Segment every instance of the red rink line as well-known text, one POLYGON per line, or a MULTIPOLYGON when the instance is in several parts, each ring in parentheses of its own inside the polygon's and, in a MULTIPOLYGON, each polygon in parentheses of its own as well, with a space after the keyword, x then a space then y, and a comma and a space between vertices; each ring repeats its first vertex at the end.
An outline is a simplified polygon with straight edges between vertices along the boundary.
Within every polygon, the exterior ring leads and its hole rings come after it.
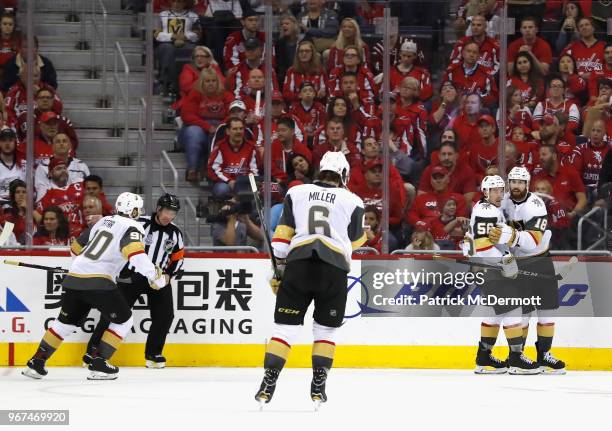
POLYGON ((8 366, 13 366, 15 365, 14 360, 14 347, 15 347, 13 342, 9 342, 8 345, 8 366))

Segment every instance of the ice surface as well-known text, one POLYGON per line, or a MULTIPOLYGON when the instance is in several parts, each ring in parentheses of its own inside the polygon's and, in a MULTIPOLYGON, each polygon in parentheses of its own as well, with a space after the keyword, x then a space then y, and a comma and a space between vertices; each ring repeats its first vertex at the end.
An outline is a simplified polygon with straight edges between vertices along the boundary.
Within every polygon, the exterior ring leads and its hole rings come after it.
MULTIPOLYGON (((316 414, 309 398, 310 369, 286 369, 281 373, 274 399, 260 412, 253 398, 263 373, 261 369, 237 368, 168 368, 161 370, 122 367, 118 381, 86 381, 87 370, 81 368, 53 367, 45 379, 38 381, 21 376, 21 368, 0 368, 0 409, 70 409, 70 427, 53 426, 53 430, 65 429, 94 431, 153 430, 177 431, 194 430, 266 431, 279 430, 343 431, 348 430, 489 430, 493 429, 532 430, 541 427, 552 430, 588 429, 596 424, 607 430, 612 402, 612 372, 569 372, 564 376, 477 376, 467 370, 411 370, 333 369, 328 380, 328 401, 316 414)), ((50 428, 19 426, 18 430, 50 428)))

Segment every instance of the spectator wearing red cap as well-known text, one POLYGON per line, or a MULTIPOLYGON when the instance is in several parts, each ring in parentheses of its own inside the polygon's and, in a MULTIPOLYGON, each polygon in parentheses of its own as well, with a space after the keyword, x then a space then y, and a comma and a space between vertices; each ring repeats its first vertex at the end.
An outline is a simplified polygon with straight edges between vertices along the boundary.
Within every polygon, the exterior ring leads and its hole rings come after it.
POLYGON ((199 181, 199 175, 203 159, 207 161, 210 145, 210 139, 215 133, 217 127, 227 115, 227 109, 233 98, 229 92, 225 91, 217 73, 211 68, 205 68, 201 73, 198 82, 189 93, 182 103, 181 116, 184 124, 179 134, 179 140, 185 149, 185 153, 187 162, 186 181, 193 182, 199 181))
POLYGON ((599 83, 601 78, 612 80, 612 44, 608 42, 608 44, 605 48, 604 54, 604 58, 605 62, 601 71, 596 70, 592 72, 588 80, 588 88, 590 100, 592 101, 596 100, 599 93, 598 89, 599 83))
POLYGON ((470 94, 464 99, 462 113, 458 116, 452 119, 448 127, 454 131, 456 135, 456 141, 461 154, 469 154, 470 148, 472 143, 478 141, 480 137, 478 129, 477 121, 483 114, 481 107, 481 99, 479 95, 475 94, 470 94))
POLYGON ((477 63, 480 56, 479 45, 474 42, 469 42, 464 45, 462 52, 463 62, 450 65, 443 75, 442 82, 451 81, 460 93, 466 95, 474 93, 478 94, 482 99, 483 103, 487 105, 496 103, 498 95, 497 85, 490 69, 487 69, 477 63))
POLYGON ((42 217, 42 221, 38 227, 36 232, 33 237, 33 245, 40 246, 63 246, 68 245, 68 240, 70 235, 69 224, 61 208, 53 205, 46 208, 43 212, 42 217))
POLYGON ((568 217, 572 219, 582 212, 586 206, 587 202, 585 191, 585 187, 580 176, 572 165, 561 165, 559 154, 555 146, 543 144, 539 150, 539 165, 534 171, 533 183, 535 184, 537 180, 544 179, 548 180, 553 188, 553 195, 559 202, 566 212, 568 217))
MULTIPOLYGON (((414 202, 406 216, 406 220, 409 225, 415 225, 418 220, 423 220, 430 221, 438 218, 441 214, 442 207, 445 201, 450 198, 455 199, 457 206, 457 215, 462 216, 467 216, 467 208, 464 196, 456 192, 452 192, 449 186, 450 180, 449 171, 443 166, 438 165, 433 167, 430 171, 429 183, 432 191, 417 195, 414 202)), ((422 181, 426 180, 422 177, 422 181)))
POLYGON ((9 187, 11 182, 16 179, 26 180, 26 167, 25 160, 18 158, 16 151, 16 136, 13 130, 7 127, 5 127, 0 130, 0 202, 8 202, 10 197, 9 194, 9 187))
MULTIPOLYGON (((252 47, 256 46, 261 49, 258 57, 263 58, 264 53, 263 48, 265 44, 265 33, 259 30, 259 16, 251 9, 244 9, 241 21, 242 29, 234 32, 230 34, 225 43, 223 50, 223 56, 225 69, 230 74, 233 68, 238 68, 241 62, 248 58, 248 52, 252 47)), ((275 65, 275 53, 273 49, 273 68, 275 65)))
POLYGON ((208 162, 208 175, 210 180, 214 182, 212 193, 217 198, 224 198, 236 191, 238 181, 244 182, 244 178, 251 173, 258 175, 255 146, 253 142, 245 139, 245 121, 238 118, 230 118, 228 122, 227 135, 212 152, 208 162))
MULTIPOLYGON (((471 203, 476 190, 475 173, 468 164, 460 160, 457 145, 453 142, 446 142, 440 146, 438 154, 439 164, 447 169, 450 177, 449 186, 451 192, 462 194, 464 196, 466 203, 471 203)), ((418 194, 428 193, 434 191, 430 179, 435 165, 431 164, 423 172, 419 185, 418 194)))
POLYGON ((263 57, 263 47, 258 39, 254 38, 250 38, 245 43, 245 58, 233 68, 228 75, 228 87, 232 92, 236 98, 242 98, 241 94, 254 96, 253 92, 259 90, 263 90, 264 84, 259 89, 252 86, 250 81, 251 73, 255 70, 260 70, 267 79, 272 79, 274 89, 279 90, 278 80, 274 68, 271 72, 271 77, 266 69, 263 57))
MULTIPOLYGON (((277 138, 272 143, 271 153, 272 163, 272 177, 284 184, 287 182, 287 162, 290 156, 294 154, 299 154, 305 157, 309 163, 312 161, 312 154, 308 147, 297 139, 295 135, 295 123, 290 117, 282 117, 277 121, 276 134, 277 138)), ((263 171, 263 160, 260 160, 259 167, 263 171)))
MULTIPOLYGON (((358 195, 363 201, 366 206, 371 205, 376 206, 378 210, 382 212, 383 200, 383 173, 382 175, 383 163, 381 159, 371 160, 365 165, 364 177, 366 182, 349 187, 351 191, 358 195)), ((402 205, 400 199, 391 199, 388 204, 389 218, 389 250, 393 250, 400 246, 401 240, 401 223, 403 211, 402 205)))
POLYGON ((42 219, 42 215, 47 208, 51 206, 58 206, 62 211, 68 220, 70 231, 70 238, 77 238, 82 228, 83 222, 80 204, 84 190, 83 183, 77 183, 69 184, 68 180, 69 178, 66 161, 60 158, 53 158, 49 164, 49 176, 51 180, 50 186, 43 197, 38 202, 34 214, 34 218, 37 223, 41 223, 42 219))
POLYGON ((544 115, 549 114, 564 113, 568 118, 568 131, 574 131, 578 126, 580 119, 579 111, 577 105, 565 97, 566 84, 561 78, 555 77, 548 82, 547 98, 536 105, 533 115, 533 126, 534 130, 540 130, 544 115))
POLYGON ((471 35, 463 37, 457 41, 453 48, 450 58, 450 62, 459 64, 463 61, 462 56, 462 50, 467 43, 473 42, 478 45, 480 55, 477 62, 486 69, 490 69, 494 75, 499 70, 500 52, 500 48, 499 41, 492 37, 489 37, 486 32, 487 28, 487 20, 485 16, 481 15, 473 15, 471 23, 471 35))
POLYGON ((325 127, 325 131, 326 139, 324 143, 319 145, 314 146, 313 153, 313 163, 316 169, 318 169, 319 163, 324 154, 329 151, 341 151, 345 156, 349 164, 352 168, 358 166, 360 159, 358 148, 345 140, 345 133, 343 123, 341 119, 336 117, 332 117, 327 120, 325 127))
POLYGON ((363 103, 372 104, 377 93, 378 89, 374 79, 374 76, 366 64, 365 60, 357 47, 351 45, 345 47, 342 60, 342 65, 331 70, 329 74, 329 78, 327 82, 327 91, 328 95, 342 95, 341 83, 341 79, 348 72, 354 73, 356 77, 356 81, 358 92, 363 103))
POLYGON ((49 175, 49 165, 54 158, 59 158, 66 161, 69 176, 68 180, 68 184, 81 183, 90 173, 88 166, 81 160, 72 156, 72 146, 69 137, 63 133, 59 133, 54 136, 51 147, 52 151, 52 155, 50 158, 42 159, 35 169, 35 187, 37 195, 39 199, 46 194, 46 192, 51 186, 49 175))
POLYGON ((412 77, 416 79, 419 83, 419 99, 423 102, 428 101, 433 96, 433 87, 430 72, 423 68, 415 65, 418 51, 417 44, 411 40, 402 43, 400 51, 400 60, 397 65, 392 66, 390 74, 390 88, 395 92, 399 93, 401 85, 405 78, 412 77))
POLYGON ((602 71, 605 63, 605 57, 604 52, 606 47, 606 43, 595 38, 595 28, 593 24, 593 18, 584 16, 578 20, 577 25, 580 38, 568 44, 563 51, 560 56, 568 55, 572 57, 576 62, 577 67, 576 72, 583 78, 588 80, 591 74, 596 71, 602 71))
POLYGON ((283 90, 283 95, 286 101, 290 103, 297 101, 303 82, 307 81, 312 83, 315 90, 316 98, 320 100, 324 99, 326 95, 326 83, 325 74, 321 62, 320 54, 316 50, 312 41, 308 40, 303 40, 298 45, 296 55, 292 66, 288 69, 284 79, 283 90))
POLYGON ((575 148, 573 157, 572 164, 580 175, 587 190, 590 201, 594 201, 596 194, 604 158, 609 150, 611 145, 610 141, 605 138, 606 130, 604 121, 598 120, 593 123, 590 136, 587 142, 575 148))
MULTIPOLYGON (((69 137, 71 142, 71 155, 74 155, 78 142, 75 131, 70 122, 67 118, 58 115, 53 111, 42 113, 38 119, 37 129, 35 130, 34 153, 34 157, 39 161, 44 158, 50 158, 53 154, 52 144, 54 138, 57 134, 61 133, 69 137)), ((25 142, 18 144, 18 150, 24 158, 26 153, 25 142)))
POLYGON ((571 232, 571 221, 567 214, 566 210, 554 196, 551 182, 545 179, 538 179, 532 182, 534 190, 543 200, 547 209, 548 219, 548 225, 551 232, 551 236, 549 248, 556 250, 566 250, 572 248, 570 239, 576 235, 571 232))
POLYGON ((289 110, 289 114, 297 118, 303 124, 306 135, 306 142, 312 146, 315 131, 325 123, 326 115, 325 108, 320 102, 316 100, 316 87, 309 81, 303 81, 300 88, 298 99, 292 103, 289 110))
POLYGON ((520 27, 521 37, 509 44, 508 49, 508 70, 511 74, 513 70, 517 56, 519 52, 524 52, 531 55, 534 65, 543 76, 548 75, 552 61, 552 51, 550 45, 543 39, 537 36, 538 30, 538 25, 535 18, 526 17, 521 20, 520 27))
MULTIPOLYGON (((34 113, 34 117, 36 121, 46 112, 54 112, 65 122, 64 127, 71 126, 70 121, 65 117, 61 116, 63 104, 59 96, 51 86, 45 86, 37 90, 34 98, 36 106, 34 113)), ((26 139, 27 129, 27 110, 23 108, 16 118, 9 118, 8 122, 14 126, 18 134, 19 141, 26 139)), ((26 101, 24 98, 23 103, 23 107, 25 108, 26 101)), ((25 92, 21 95, 25 97, 25 92)))
POLYGON ((480 183, 486 174, 484 173, 489 165, 498 165, 499 142, 495 135, 496 131, 496 123, 492 116, 488 115, 482 115, 477 122, 480 135, 480 140, 474 143, 470 151, 470 165, 474 171, 477 183, 480 183))
POLYGON ((406 248, 406 250, 439 250, 440 248, 434 241, 433 237, 431 233, 431 226, 429 222, 423 221, 419 221, 414 225, 414 229, 412 233, 411 238, 410 244, 406 248))

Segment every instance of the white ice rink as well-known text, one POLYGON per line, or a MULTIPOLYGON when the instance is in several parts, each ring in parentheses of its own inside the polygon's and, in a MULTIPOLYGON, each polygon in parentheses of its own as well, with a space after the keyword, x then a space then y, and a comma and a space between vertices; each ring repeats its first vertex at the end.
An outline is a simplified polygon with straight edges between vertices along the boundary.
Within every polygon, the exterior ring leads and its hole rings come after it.
MULTIPOLYGON (((117 381, 86 381, 87 370, 78 368, 49 368, 49 375, 43 380, 37 381, 21 376, 19 368, 0 368, 0 409, 70 409, 70 426, 49 428, 90 431, 159 430, 169 431, 210 430, 272 431, 279 430, 343 431, 348 430, 501 430, 574 430, 609 429, 612 406, 612 372, 570 372, 564 376, 476 376, 469 371, 441 370, 389 370, 333 369, 328 380, 328 402, 316 413, 309 398, 310 369, 286 369, 281 374, 273 400, 261 413, 253 397, 262 376, 262 369, 226 368, 169 368, 162 370, 123 367, 117 381)), ((49 429, 45 427, 0 427, 0 430, 49 429)))

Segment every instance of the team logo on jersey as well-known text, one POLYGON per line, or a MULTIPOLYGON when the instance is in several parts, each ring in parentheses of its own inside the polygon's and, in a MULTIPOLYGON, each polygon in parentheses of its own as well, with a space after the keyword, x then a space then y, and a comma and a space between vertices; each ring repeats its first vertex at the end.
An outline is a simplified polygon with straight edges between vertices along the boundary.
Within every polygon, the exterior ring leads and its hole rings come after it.
POLYGON ((167 253, 171 253, 175 245, 175 241, 171 239, 169 239, 165 241, 164 245, 164 249, 166 252, 167 253))
POLYGON ((543 201, 542 203, 541 199, 535 199, 534 198, 533 203, 536 207, 541 207, 543 205, 543 201))

